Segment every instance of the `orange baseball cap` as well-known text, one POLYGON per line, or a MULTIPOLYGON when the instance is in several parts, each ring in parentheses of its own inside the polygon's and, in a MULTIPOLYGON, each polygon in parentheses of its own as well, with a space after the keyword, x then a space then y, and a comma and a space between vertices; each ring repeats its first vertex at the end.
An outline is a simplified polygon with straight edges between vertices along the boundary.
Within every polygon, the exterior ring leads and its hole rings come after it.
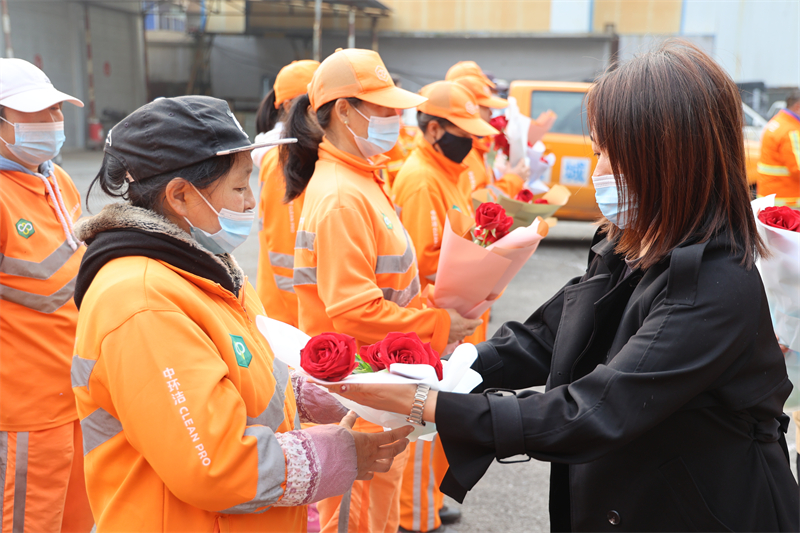
POLYGON ((471 135, 478 136, 495 135, 499 132, 480 117, 478 104, 472 93, 462 86, 454 82, 446 81, 438 81, 423 87, 420 91, 421 95, 429 99, 417 108, 420 112, 448 120, 471 135))
POLYGON ((339 49, 321 63, 308 86, 308 92, 312 108, 316 111, 323 105, 336 99, 354 97, 364 101, 389 108, 402 109, 417 107, 425 101, 424 97, 396 87, 380 56, 372 50, 356 49, 339 49))
POLYGON ((274 105, 276 109, 287 100, 291 100, 307 92, 307 87, 320 63, 313 60, 301 60, 294 61, 280 70, 276 77, 273 87, 275 95, 275 103, 274 105))
POLYGON ((488 85, 482 79, 475 76, 465 76, 452 81, 464 87, 471 92, 477 101, 478 105, 494 109, 501 109, 506 108, 509 104, 507 100, 497 97, 492 95, 488 85))
POLYGON ((472 61, 461 61, 452 66, 446 73, 445 80, 452 81, 467 76, 475 76, 479 78, 487 85, 492 88, 496 88, 495 83, 490 80, 483 72, 476 62, 472 61))

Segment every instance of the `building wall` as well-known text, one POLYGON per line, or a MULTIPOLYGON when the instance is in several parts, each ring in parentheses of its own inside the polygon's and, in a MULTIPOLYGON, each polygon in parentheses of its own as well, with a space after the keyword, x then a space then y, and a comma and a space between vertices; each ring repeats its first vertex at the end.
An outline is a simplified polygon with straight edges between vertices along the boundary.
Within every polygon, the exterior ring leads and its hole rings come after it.
MULTIPOLYGON (((85 18, 84 6, 73 2, 30 2, 8 2, 9 15, 11 22, 11 37, 14 56, 39 65, 57 88, 82 100, 87 105, 82 109, 70 104, 64 104, 66 148, 86 146, 87 129, 86 122, 89 116, 88 95, 88 76, 86 67, 85 18)), ((131 111, 146 102, 143 60, 141 20, 135 12, 125 12, 100 6, 89 6, 89 13, 92 38, 96 107, 98 115, 106 108, 131 111), (109 65, 108 74, 104 68, 106 61, 109 65)), ((125 4, 116 3, 118 8, 125 4)))
POLYGON ((547 32, 550 26, 551 0, 380 0, 392 10, 392 16, 381 21, 380 30, 396 32, 467 32, 490 33, 547 32))

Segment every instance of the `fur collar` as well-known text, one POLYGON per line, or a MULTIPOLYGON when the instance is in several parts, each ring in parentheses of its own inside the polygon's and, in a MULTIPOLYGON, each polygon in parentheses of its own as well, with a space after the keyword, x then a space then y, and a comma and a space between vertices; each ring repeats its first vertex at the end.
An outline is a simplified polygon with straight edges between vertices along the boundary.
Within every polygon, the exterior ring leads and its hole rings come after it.
POLYGON ((228 271, 236 287, 241 287, 244 282, 244 273, 232 255, 228 254, 215 255, 200 244, 189 234, 165 217, 150 210, 138 207, 125 203, 118 202, 107 205, 95 216, 80 219, 75 225, 74 231, 77 238, 89 244, 100 233, 111 230, 129 229, 152 233, 165 235, 182 242, 209 256, 213 260, 228 271))

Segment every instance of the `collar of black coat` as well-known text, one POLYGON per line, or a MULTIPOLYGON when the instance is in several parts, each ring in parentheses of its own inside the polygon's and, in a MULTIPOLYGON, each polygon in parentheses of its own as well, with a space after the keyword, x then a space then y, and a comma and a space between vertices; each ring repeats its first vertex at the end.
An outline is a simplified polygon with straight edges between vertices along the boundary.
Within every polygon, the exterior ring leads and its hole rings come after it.
POLYGON ((76 282, 74 299, 78 309, 93 279, 104 265, 114 259, 130 256, 142 256, 162 261, 187 272, 213 281, 237 296, 244 282, 244 274, 231 254, 214 255, 178 226, 155 212, 125 203, 116 203, 105 206, 98 215, 80 220, 75 226, 75 235, 87 244, 87 250, 82 260, 76 282))

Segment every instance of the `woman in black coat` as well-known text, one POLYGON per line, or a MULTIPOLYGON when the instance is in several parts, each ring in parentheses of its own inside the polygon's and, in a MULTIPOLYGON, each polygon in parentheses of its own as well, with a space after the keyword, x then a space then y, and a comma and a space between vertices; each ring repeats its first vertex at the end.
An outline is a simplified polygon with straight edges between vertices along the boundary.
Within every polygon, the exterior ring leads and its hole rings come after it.
MULTIPOLYGON (((436 423, 450 467, 440 488, 460 502, 493 461, 523 455, 552 463, 550 491, 551 528, 555 531, 800 531, 798 488, 790 470, 785 438, 788 420, 781 409, 792 388, 774 333, 760 276, 753 263, 763 249, 749 204, 742 133, 742 104, 735 84, 713 60, 692 45, 673 41, 606 74, 593 86, 587 98, 588 122, 599 161, 593 177, 604 219, 592 245, 586 275, 572 280, 523 323, 506 323, 491 340, 478 345, 479 357, 473 367, 483 376, 483 384, 470 395, 430 392, 423 408, 423 420, 436 423), (502 392, 497 389, 517 390, 546 384, 546 392, 502 392)), ((396 412, 409 412, 414 399, 415 387, 350 385, 341 393, 361 403, 396 412)))

